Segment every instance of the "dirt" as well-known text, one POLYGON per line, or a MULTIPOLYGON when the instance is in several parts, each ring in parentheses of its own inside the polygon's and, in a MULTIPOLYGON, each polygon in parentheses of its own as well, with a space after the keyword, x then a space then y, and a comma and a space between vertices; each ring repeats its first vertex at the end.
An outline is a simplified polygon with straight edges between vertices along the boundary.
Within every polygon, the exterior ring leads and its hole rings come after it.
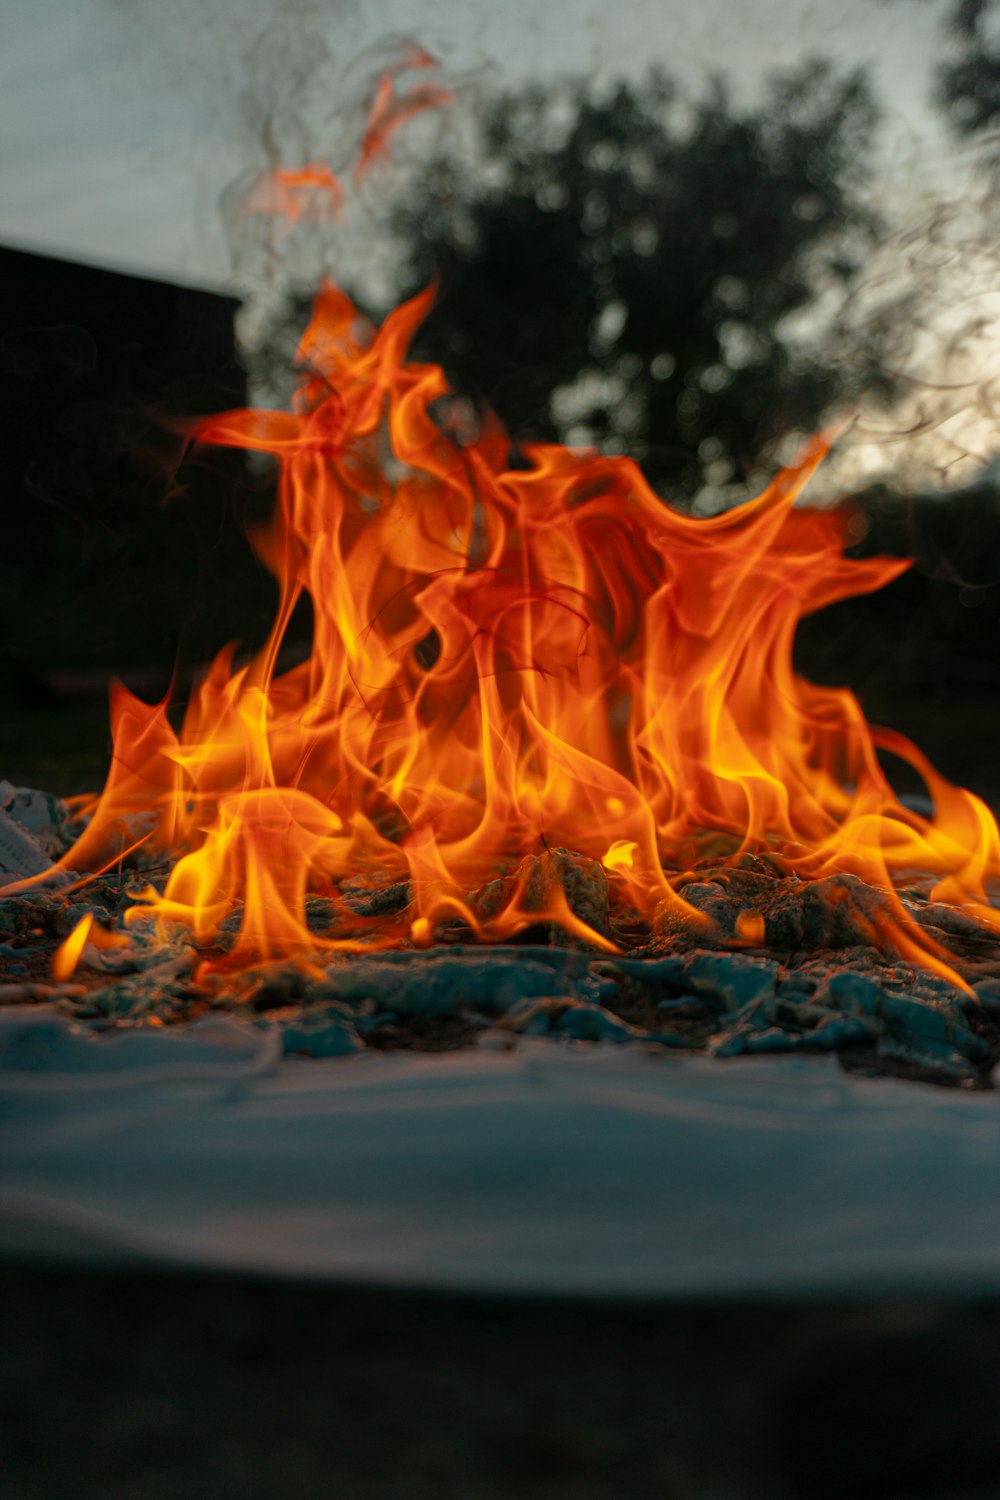
POLYGON ((1000 1311, 995 1305, 882 1300, 814 1305, 519 1301, 120 1268, 116 1273, 5 1263, 5 1337, 0 1346, 0 1462, 6 1500, 329 1500, 720 1500, 982 1500, 995 1495, 1000 1456, 1000 1311))

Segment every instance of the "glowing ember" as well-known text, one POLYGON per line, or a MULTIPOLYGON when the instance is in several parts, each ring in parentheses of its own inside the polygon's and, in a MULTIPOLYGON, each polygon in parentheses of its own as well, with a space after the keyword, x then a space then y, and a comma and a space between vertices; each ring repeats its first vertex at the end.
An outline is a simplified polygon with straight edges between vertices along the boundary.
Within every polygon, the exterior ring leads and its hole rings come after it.
MULTIPOLYGON (((933 898, 961 904, 995 930, 983 883, 1000 872, 998 827, 979 799, 944 782, 902 736, 869 729, 851 693, 809 685, 791 670, 797 621, 833 601, 882 586, 907 565, 893 559, 847 560, 839 515, 794 504, 827 447, 819 439, 754 502, 707 520, 666 509, 631 462, 545 444, 526 449, 527 467, 510 468, 506 436, 489 421, 472 441, 449 430, 449 393, 440 368, 405 362, 408 343, 431 302, 427 293, 398 308, 375 333, 341 292, 327 284, 298 351, 304 374, 292 412, 239 410, 200 423, 200 441, 272 453, 280 462, 278 510, 255 544, 281 584, 280 608, 267 644, 251 665, 233 670, 231 648, 218 655, 175 733, 163 704, 147 706, 118 686, 113 695, 114 765, 85 833, 62 861, 68 869, 96 869, 140 839, 176 861, 163 892, 144 895, 159 916, 189 923, 199 944, 210 944, 226 916, 241 912, 235 962, 309 948, 358 946, 370 924, 344 902, 338 883, 360 873, 384 883, 410 881, 412 905, 378 940, 427 943, 456 918, 489 941, 545 919, 605 949, 613 946, 574 909, 558 879, 514 874, 522 858, 562 847, 602 863, 617 902, 699 937, 713 921, 674 888, 698 860, 768 851, 774 868, 808 878, 846 871, 888 891, 915 872, 937 877, 933 898), (929 820, 899 803, 879 766, 877 746, 909 762, 925 779, 936 812, 929 820), (293 610, 306 591, 316 619, 310 659, 286 672, 275 666, 293 610), (337 937, 321 941, 305 924, 309 892, 339 902, 337 937), (503 874, 498 899, 474 899, 469 892, 503 874)), ((871 921, 880 942, 960 982, 936 943, 892 894, 871 921)), ((748 909, 736 922, 734 946, 760 944, 763 919, 748 909)), ((76 961, 75 932, 63 961, 76 961)))

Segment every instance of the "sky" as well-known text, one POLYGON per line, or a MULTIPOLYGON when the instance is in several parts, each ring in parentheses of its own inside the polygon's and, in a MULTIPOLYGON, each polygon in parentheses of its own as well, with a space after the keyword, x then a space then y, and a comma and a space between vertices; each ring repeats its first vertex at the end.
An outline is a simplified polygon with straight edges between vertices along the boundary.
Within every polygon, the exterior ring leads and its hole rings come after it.
MULTIPOLYGON (((241 177, 262 164, 261 121, 271 118, 291 158, 307 159, 336 128, 339 109, 358 85, 360 63, 383 38, 409 36, 440 59, 442 76, 471 105, 483 90, 571 73, 603 81, 640 76, 656 64, 697 97, 715 71, 727 75, 737 97, 751 102, 770 73, 818 55, 868 70, 883 112, 877 198, 899 232, 882 257, 891 274, 902 264, 897 247, 910 234, 908 252, 941 314, 918 351, 927 368, 953 383, 956 414, 925 443, 929 462, 950 484, 963 482, 1000 447, 995 418, 981 411, 981 392, 1000 367, 1000 296, 993 252, 983 255, 978 205, 966 191, 969 165, 933 104, 933 76, 946 44, 941 26, 952 0, 706 0, 495 0, 283 0, 4 0, 0 44, 0 242, 181 282, 239 292, 252 291, 234 263, 220 207, 241 177), (974 365, 946 363, 941 351, 959 321, 985 314, 974 365), (950 202, 938 220, 963 227, 937 246, 921 239, 942 198, 950 202)), ((461 113, 446 110, 406 128, 413 171, 438 134, 461 133, 461 113)), ((379 206, 377 194, 354 224, 355 250, 377 239, 379 206)), ((894 433, 875 435, 870 468, 882 466, 894 433)), ((891 418, 905 432, 908 415, 891 418)), ((919 443, 906 448, 921 463, 919 443)))
POLYGON ((328 4, 236 0, 4 0, 0 66, 0 241, 206 285, 225 286, 232 276, 218 206, 227 186, 254 159, 253 96, 277 91, 326 45, 329 63, 314 70, 313 88, 335 91, 347 63, 382 36, 405 33, 435 54, 465 92, 568 71, 603 78, 635 76, 656 63, 695 91, 718 68, 750 95, 769 71, 818 54, 871 69, 885 111, 884 156, 887 190, 927 174, 950 148, 930 103, 931 71, 940 51, 941 0, 844 0, 836 7, 810 0, 636 0, 613 5, 593 0, 504 0, 486 5, 480 0, 338 0, 328 4))

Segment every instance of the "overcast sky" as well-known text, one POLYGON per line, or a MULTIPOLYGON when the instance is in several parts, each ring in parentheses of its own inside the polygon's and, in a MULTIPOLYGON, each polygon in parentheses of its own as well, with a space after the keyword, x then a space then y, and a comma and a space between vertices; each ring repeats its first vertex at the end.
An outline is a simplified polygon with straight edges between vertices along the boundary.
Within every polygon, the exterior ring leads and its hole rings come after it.
POLYGON ((548 0, 425 0, 333 0, 325 5, 251 0, 3 0, 0 52, 0 240, 93 261, 206 284, 225 285, 230 274, 217 206, 227 184, 255 159, 245 96, 251 61, 280 92, 297 50, 314 59, 321 39, 330 47, 329 88, 352 57, 387 33, 405 33, 440 57, 447 77, 459 78, 468 93, 485 83, 515 83, 531 73, 544 76, 566 71, 606 77, 638 74, 656 62, 696 93, 712 69, 721 69, 750 94, 767 72, 817 54, 869 67, 885 112, 886 178, 897 185, 924 177, 949 148, 930 101, 932 67, 940 53, 942 0, 723 0, 548 0), (260 40, 277 16, 285 40, 260 40), (262 61, 274 45, 274 70, 262 61))

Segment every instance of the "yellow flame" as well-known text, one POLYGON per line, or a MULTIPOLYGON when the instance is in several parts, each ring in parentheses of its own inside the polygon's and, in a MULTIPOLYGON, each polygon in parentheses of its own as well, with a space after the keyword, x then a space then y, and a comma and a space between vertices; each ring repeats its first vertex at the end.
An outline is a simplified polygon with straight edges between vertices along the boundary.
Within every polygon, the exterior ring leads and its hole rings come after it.
POLYGON ((93 923, 92 914, 88 912, 78 922, 70 934, 57 949, 52 960, 52 971, 56 980, 61 981, 65 980, 76 970, 93 923))
POLYGON ((626 840, 615 840, 604 854, 601 861, 605 869, 609 871, 628 870, 632 869, 638 846, 634 841, 626 840))

